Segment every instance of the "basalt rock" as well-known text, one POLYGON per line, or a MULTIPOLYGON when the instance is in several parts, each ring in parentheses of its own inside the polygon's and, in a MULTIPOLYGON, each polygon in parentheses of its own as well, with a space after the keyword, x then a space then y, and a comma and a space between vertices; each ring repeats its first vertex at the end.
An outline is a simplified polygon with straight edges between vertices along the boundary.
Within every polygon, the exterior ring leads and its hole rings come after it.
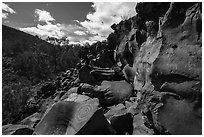
POLYGON ((36 126, 34 134, 38 134, 57 135, 63 135, 84 134, 113 134, 114 130, 112 129, 102 113, 99 108, 99 104, 98 99, 90 99, 89 97, 82 95, 77 95, 76 93, 75 97, 71 97, 71 96, 64 101, 61 101, 55 104, 49 109, 47 111, 41 121, 36 126))
POLYGON ((115 130, 118 136, 119 135, 123 135, 127 134, 132 135, 133 131, 133 115, 132 117, 131 113, 127 113, 127 114, 119 116, 115 116, 111 118, 110 123, 111 121, 111 125, 115 130))
POLYGON ((86 125, 82 127, 82 129, 75 135, 115 135, 116 133, 116 132, 106 119, 103 114, 103 112, 100 108, 100 110, 96 111, 90 119, 86 124, 86 125))
POLYGON ((79 79, 78 83, 87 83, 93 85, 99 85, 105 80, 109 81, 114 80, 118 81, 121 80, 125 80, 131 79, 131 76, 134 75, 132 68, 126 67, 126 71, 121 70, 121 68, 116 65, 113 65, 110 69, 109 67, 105 68, 102 68, 94 66, 89 65, 85 65, 80 69, 79 74, 79 79), (128 76, 127 79, 124 76, 128 76))
POLYGON ((155 134, 153 129, 152 129, 147 126, 146 127, 145 121, 146 121, 144 116, 140 113, 139 114, 134 116, 133 121, 133 133, 131 134, 136 135, 153 135, 155 134))
POLYGON ((132 30, 127 33, 127 34, 123 36, 123 38, 120 42, 116 49, 116 60, 120 61, 121 62, 123 67, 127 64, 130 64, 128 65, 133 66, 133 62, 135 57, 137 56, 142 43, 146 40, 146 31, 142 29, 141 30, 133 28, 132 30))
POLYGON ((84 65, 79 71, 79 82, 82 83, 86 83, 94 85, 100 85, 103 80, 110 80, 114 77, 115 73, 114 70, 109 69, 111 68, 104 68, 96 67, 88 65, 84 65))
POLYGON ((114 55, 113 57, 114 53, 113 54, 114 51, 113 50, 109 51, 105 50, 107 51, 102 52, 104 53, 99 54, 98 58, 97 56, 95 63, 94 61, 94 66, 100 67, 103 68, 111 68, 113 66, 114 62, 114 55))
POLYGON ((106 112, 105 112, 104 116, 105 114, 106 119, 110 120, 109 121, 113 118, 112 117, 116 116, 115 117, 127 114, 128 112, 128 111, 125 105, 120 103, 121 104, 110 106, 112 107, 108 107, 109 110, 106 112))
POLYGON ((192 102, 188 100, 184 99, 181 99, 179 100, 171 96, 168 98, 167 98, 165 104, 164 102, 164 106, 159 109, 158 120, 162 126, 164 126, 171 134, 178 135, 198 135, 202 134, 202 111, 201 106, 197 106, 198 104, 198 102, 196 100, 192 102))
POLYGON ((125 101, 128 99, 129 99, 133 92, 133 88, 132 85, 123 80, 124 81, 103 81, 100 86, 94 86, 87 84, 83 84, 80 88, 80 89, 79 93, 82 94, 89 96, 93 98, 95 97, 99 99, 100 104, 107 106, 109 106, 116 105, 125 101))
MULTIPOLYGON (((149 128, 153 130, 157 134, 201 134, 202 128, 201 120, 202 100, 202 75, 202 37, 201 39, 202 31, 201 18, 202 14, 201 3, 171 3, 163 18, 160 18, 158 22, 154 20, 146 22, 147 28, 148 38, 142 45, 139 52, 139 55, 135 57, 134 66, 135 71, 134 88, 140 96, 137 102, 143 113, 146 118, 145 121, 149 128), (158 28, 158 32, 155 28, 158 28)), ((147 8, 143 7, 139 10, 140 14, 147 13, 150 15, 145 9, 147 8)))
POLYGON ((142 2, 137 4, 135 9, 138 14, 138 16, 140 16, 144 22, 151 20, 156 21, 157 21, 160 19, 158 18, 164 16, 169 7, 170 3, 168 2, 142 2))
POLYGON ((25 125, 17 125, 7 124, 9 125, 4 125, 2 128, 2 134, 5 135, 32 135, 33 131, 34 131, 33 128, 30 127, 25 125))
POLYGON ((135 72, 134 68, 129 66, 129 64, 127 64, 123 69, 122 71, 124 75, 126 80, 130 83, 133 83, 134 82, 135 72))
POLYGON ((60 99, 61 100, 63 100, 67 98, 73 93, 77 93, 78 91, 78 87, 73 87, 67 91, 60 99))
POLYGON ((36 113, 38 112, 35 113, 28 117, 24 119, 19 123, 22 125, 28 125, 30 127, 35 128, 35 127, 37 124, 41 119, 43 115, 42 113, 36 113))
POLYGON ((93 82, 94 80, 94 78, 90 73, 93 69, 89 66, 88 65, 84 65, 79 71, 79 78, 80 82, 85 83, 93 82))

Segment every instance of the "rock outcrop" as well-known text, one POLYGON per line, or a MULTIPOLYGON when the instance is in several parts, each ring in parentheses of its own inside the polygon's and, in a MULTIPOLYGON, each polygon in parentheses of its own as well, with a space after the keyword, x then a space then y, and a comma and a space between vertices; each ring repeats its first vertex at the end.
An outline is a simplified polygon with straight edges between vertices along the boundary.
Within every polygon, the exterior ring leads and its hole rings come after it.
POLYGON ((201 3, 187 3, 186 5, 182 3, 171 3, 169 8, 163 18, 160 18, 157 32, 151 27, 148 33, 153 32, 157 35, 149 35, 146 41, 142 45, 138 57, 135 58, 134 65, 136 73, 134 83, 134 87, 141 96, 139 103, 142 107, 141 111, 147 116, 147 122, 160 134, 167 132, 171 134, 201 134, 202 128, 201 116, 202 104, 201 88, 202 82, 202 65, 201 61, 202 55, 202 39, 200 36, 201 24, 197 22, 201 22, 201 3))

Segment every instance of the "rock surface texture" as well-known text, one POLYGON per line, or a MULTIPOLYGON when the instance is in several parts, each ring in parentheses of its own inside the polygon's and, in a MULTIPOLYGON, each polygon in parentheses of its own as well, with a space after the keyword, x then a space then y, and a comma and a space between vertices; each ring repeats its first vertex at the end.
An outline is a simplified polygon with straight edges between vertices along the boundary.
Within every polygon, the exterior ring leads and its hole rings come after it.
MULTIPOLYGON (((182 3, 171 3, 169 8, 163 17, 159 21, 158 28, 159 28, 155 36, 149 35, 146 41, 141 46, 138 57, 135 58, 134 65, 136 73, 134 83, 134 87, 141 96, 141 98, 138 103, 141 107, 141 112, 147 117, 147 121, 156 132, 160 134, 164 133, 177 134, 202 134, 202 98, 201 94, 202 90, 201 88, 202 82, 202 38, 200 37, 201 33, 201 9, 202 11, 201 3, 189 3, 185 5, 182 3)), ((154 30, 150 28, 150 32, 154 30)))

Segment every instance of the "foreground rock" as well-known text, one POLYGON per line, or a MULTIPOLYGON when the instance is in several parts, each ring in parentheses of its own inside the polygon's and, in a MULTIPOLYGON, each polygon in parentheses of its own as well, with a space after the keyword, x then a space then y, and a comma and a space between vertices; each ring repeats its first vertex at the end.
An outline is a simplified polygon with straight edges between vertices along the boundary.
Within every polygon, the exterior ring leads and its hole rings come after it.
POLYGON ((110 126, 108 122, 105 118, 102 112, 98 107, 99 103, 98 99, 90 99, 89 97, 82 95, 75 95, 75 97, 74 97, 70 95, 70 99, 68 97, 66 101, 61 101, 55 104, 49 109, 47 111, 42 119, 38 124, 35 129, 35 134, 48 135, 63 135, 86 134, 112 134, 114 133, 110 126), (91 126, 94 125, 94 128, 91 126))
POLYGON ((25 125, 17 125, 7 124, 9 125, 2 126, 2 134, 5 135, 32 135, 33 131, 34 131, 33 128, 30 127, 25 125))
POLYGON ((20 124, 24 125, 28 125, 30 127, 35 128, 35 127, 37 124, 41 119, 43 115, 42 113, 36 113, 38 112, 35 113, 21 121, 20 124))

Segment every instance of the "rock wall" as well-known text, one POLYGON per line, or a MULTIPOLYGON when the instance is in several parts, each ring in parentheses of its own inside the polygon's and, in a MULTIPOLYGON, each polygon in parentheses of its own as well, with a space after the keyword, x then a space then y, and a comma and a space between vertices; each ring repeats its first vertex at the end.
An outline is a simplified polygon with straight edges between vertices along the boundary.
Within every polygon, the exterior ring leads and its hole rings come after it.
POLYGON ((202 15, 202 3, 139 3, 136 7, 137 15, 129 20, 137 19, 136 23, 133 21, 131 26, 135 26, 128 32, 121 29, 122 33, 116 29, 126 27, 124 23, 120 23, 114 27, 115 32, 109 36, 118 35, 118 45, 116 45, 117 53, 123 65, 129 64, 132 65, 132 60, 135 73, 134 84, 134 90, 137 95, 137 99, 138 107, 145 118, 145 123, 157 134, 201 134, 202 132, 202 85, 202 15), (125 55, 132 52, 133 58, 125 55), (132 47, 134 47, 134 53, 132 49, 132 47), (133 44, 130 43, 133 39, 133 44))

